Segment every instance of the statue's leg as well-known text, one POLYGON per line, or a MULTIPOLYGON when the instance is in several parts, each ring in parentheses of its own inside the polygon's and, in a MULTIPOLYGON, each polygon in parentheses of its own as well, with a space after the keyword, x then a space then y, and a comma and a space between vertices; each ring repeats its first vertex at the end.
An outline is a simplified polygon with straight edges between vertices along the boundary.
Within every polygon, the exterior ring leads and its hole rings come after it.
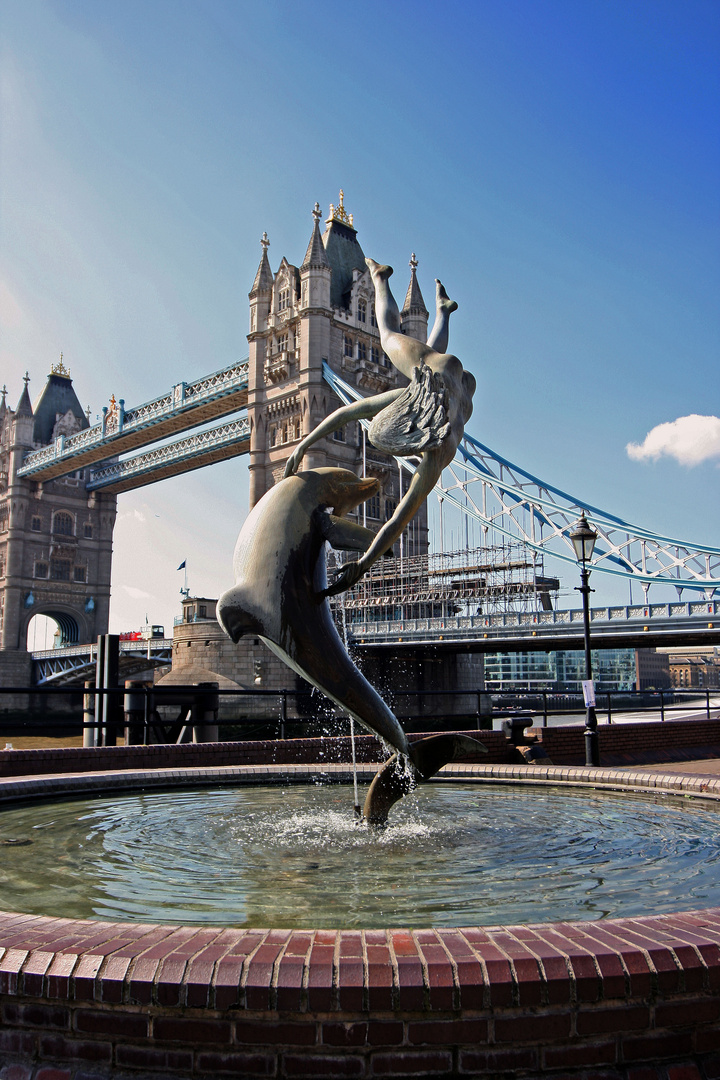
POLYGON ((421 365, 429 350, 427 345, 405 335, 401 331, 400 311, 389 287, 388 280, 393 271, 391 267, 379 264, 371 259, 366 259, 375 286, 375 311, 383 349, 395 367, 409 378, 414 367, 421 365))
POLYGON ((389 287, 389 278, 393 272, 392 267, 380 264, 369 258, 365 259, 371 274, 375 290, 375 307, 377 323, 382 337, 383 333, 400 333, 401 327, 399 308, 389 287))
POLYGON ((449 315, 458 308, 457 303, 449 298, 444 287, 440 281, 436 278, 436 318, 427 342, 430 348, 439 353, 446 353, 448 345, 449 325, 449 315))

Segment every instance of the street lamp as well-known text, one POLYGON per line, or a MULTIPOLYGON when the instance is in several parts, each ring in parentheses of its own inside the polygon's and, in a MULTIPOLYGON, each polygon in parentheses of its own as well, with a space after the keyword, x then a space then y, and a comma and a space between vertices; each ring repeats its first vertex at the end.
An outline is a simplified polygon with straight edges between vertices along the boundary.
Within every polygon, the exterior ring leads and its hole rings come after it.
POLYGON ((576 557, 581 568, 581 586, 575 588, 582 593, 583 605, 585 663, 585 679, 586 727, 584 732, 585 740, 586 766, 599 766, 599 749, 592 670, 590 640, 589 595, 592 590, 589 585, 589 570, 586 564, 591 560, 597 535, 589 525, 583 512, 569 535, 572 542, 576 557))

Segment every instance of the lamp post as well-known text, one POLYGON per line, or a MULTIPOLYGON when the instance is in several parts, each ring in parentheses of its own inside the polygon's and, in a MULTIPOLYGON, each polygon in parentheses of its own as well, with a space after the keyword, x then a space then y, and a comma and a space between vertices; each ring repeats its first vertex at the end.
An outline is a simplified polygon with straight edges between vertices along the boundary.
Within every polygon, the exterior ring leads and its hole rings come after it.
POLYGON ((591 560, 597 535, 589 525, 583 512, 569 534, 572 542, 576 557, 581 568, 581 586, 575 588, 582 593, 583 605, 585 663, 585 679, 586 725, 584 733, 585 743, 586 766, 599 766, 599 750, 592 670, 590 638, 589 595, 592 590, 589 585, 589 571, 587 564, 591 560))

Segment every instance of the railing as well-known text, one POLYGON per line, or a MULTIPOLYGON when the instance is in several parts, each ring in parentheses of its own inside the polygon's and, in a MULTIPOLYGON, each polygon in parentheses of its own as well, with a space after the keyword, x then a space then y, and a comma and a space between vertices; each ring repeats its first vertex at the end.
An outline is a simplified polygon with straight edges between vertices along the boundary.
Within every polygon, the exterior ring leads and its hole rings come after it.
MULTIPOLYGON (((439 639, 446 635, 453 636, 471 635, 475 637, 488 636, 493 632, 516 631, 523 633, 551 632, 555 628, 572 627, 582 629, 583 615, 581 608, 557 611, 507 612, 470 615, 448 615, 443 617, 387 620, 348 619, 348 630, 354 642, 391 641, 404 637, 430 636, 439 639)), ((592 608, 590 615, 595 630, 618 625, 636 623, 644 626, 650 623, 700 626, 702 620, 707 618, 710 627, 720 615, 720 602, 712 600, 702 602, 592 608)))
POLYGON ((90 480, 87 485, 88 490, 94 490, 122 481, 153 472, 162 467, 176 463, 188 461, 203 454, 247 440, 250 435, 250 424, 247 416, 203 431, 131 458, 105 465, 92 470, 90 480))
POLYGON ((174 413, 180 413, 191 409, 203 402, 208 402, 247 387, 249 364, 246 359, 188 384, 182 382, 174 386, 170 392, 130 410, 125 411, 121 402, 117 414, 106 414, 101 423, 70 436, 60 436, 51 445, 27 454, 17 475, 32 475, 59 460, 71 459, 89 448, 107 443, 110 449, 116 439, 133 431, 139 431, 174 413))
MULTIPOLYGON (((288 729, 300 729, 300 735, 338 735, 337 725, 346 723, 348 715, 317 693, 285 689, 226 689, 133 684, 132 693, 145 704, 132 722, 137 728, 135 742, 163 742, 157 735, 181 724, 182 720, 158 714, 157 710, 174 707, 185 698, 201 703, 209 699, 221 710, 213 722, 231 741, 260 735, 267 738, 269 729, 286 739, 288 729)), ((585 709, 581 693, 540 690, 490 691, 481 688, 450 691, 395 691, 386 698, 407 731, 431 731, 490 728, 517 712, 535 715, 534 726, 562 726, 563 719, 573 726, 585 723, 585 709)), ((5 696, 24 695, 38 707, 44 699, 55 715, 31 715, 25 706, 21 715, 8 715, 0 720, 0 750, 3 738, 77 731, 100 728, 87 702, 102 696, 110 698, 116 718, 112 726, 119 736, 124 725, 123 706, 129 691, 124 688, 98 689, 88 683, 84 692, 82 687, 28 687, 0 688, 0 711, 5 696), (58 698, 76 698, 70 702, 71 715, 58 708, 58 698), (85 692, 85 713, 81 714, 79 702, 85 692)), ((598 723, 707 719, 720 719, 720 689, 700 691, 659 690, 637 691, 597 691, 598 723)))

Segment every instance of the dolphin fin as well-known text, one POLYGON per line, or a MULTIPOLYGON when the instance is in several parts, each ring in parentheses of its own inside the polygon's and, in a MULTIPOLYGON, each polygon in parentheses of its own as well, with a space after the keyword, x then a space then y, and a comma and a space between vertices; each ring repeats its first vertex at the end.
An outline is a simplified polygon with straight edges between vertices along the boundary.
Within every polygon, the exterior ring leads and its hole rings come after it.
POLYGON ((368 792, 364 806, 363 817, 370 825, 384 825, 392 806, 421 782, 429 779, 449 762, 480 753, 487 753, 487 749, 482 742, 468 736, 452 733, 445 733, 414 742, 410 747, 410 760, 402 763, 396 753, 386 761, 374 779, 368 792))
POLYGON ((342 550, 367 551, 375 537, 375 533, 353 521, 323 512, 319 512, 318 521, 321 533, 333 548, 342 550))

